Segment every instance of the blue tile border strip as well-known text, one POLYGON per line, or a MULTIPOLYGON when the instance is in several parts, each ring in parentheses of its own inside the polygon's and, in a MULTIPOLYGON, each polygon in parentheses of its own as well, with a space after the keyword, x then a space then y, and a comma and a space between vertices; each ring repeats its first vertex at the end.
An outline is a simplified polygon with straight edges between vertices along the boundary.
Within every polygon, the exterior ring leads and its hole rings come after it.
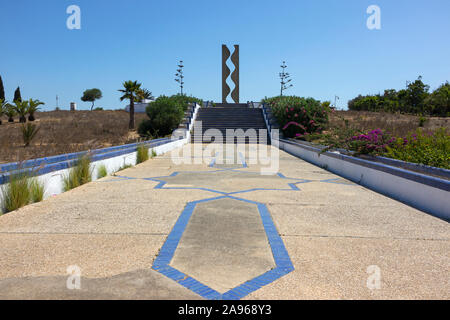
MULTIPOLYGON (((199 187, 165 187, 168 182, 164 178, 174 177, 181 173, 192 172, 190 171, 182 171, 180 172, 174 172, 168 176, 164 176, 144 178, 129 178, 132 179, 140 179, 159 183, 153 189, 175 190, 200 190, 207 191, 223 195, 233 195, 242 193, 246 193, 256 191, 301 191, 297 185, 312 182, 314 182, 314 180, 291 178, 285 177, 283 174, 279 173, 278 176, 283 179, 293 180, 297 182, 292 183, 288 183, 289 188, 284 189, 274 188, 255 188, 243 190, 228 192, 209 188, 199 187)), ((246 174, 258 174, 260 173, 253 172, 241 171, 233 169, 218 169, 220 170, 208 171, 193 171, 196 173, 200 172, 207 173, 211 173, 231 171, 246 174)), ((126 176, 117 176, 115 177, 126 178, 126 176)))
POLYGON ((88 152, 75 153, 52 157, 33 160, 29 160, 22 169, 18 170, 18 164, 14 163, 2 165, 0 169, 4 170, 8 169, 8 172, 0 173, 0 185, 7 183, 11 174, 10 170, 15 173, 24 172, 32 173, 37 176, 43 175, 52 172, 67 169, 73 167, 76 163, 79 157, 89 153, 91 156, 91 161, 93 162, 107 159, 135 152, 137 150, 137 146, 143 144, 151 148, 166 144, 172 142, 170 139, 164 138, 146 142, 95 150, 88 152), (58 162, 55 161, 65 159, 58 162), (38 166, 31 166, 32 164, 38 166))
POLYGON ((259 289, 264 286, 273 282, 294 270, 294 267, 283 242, 274 224, 269 211, 266 205, 258 202, 235 197, 228 195, 189 202, 185 207, 162 247, 159 254, 153 262, 152 269, 162 274, 204 298, 210 300, 238 300, 259 289), (197 204, 227 198, 232 199, 257 205, 264 229, 266 233, 276 266, 277 267, 240 285, 222 294, 196 280, 188 275, 183 273, 169 265, 174 255, 182 236, 193 213, 197 204))
MULTIPOLYGON (((16 170, 28 168, 33 168, 38 167, 43 165, 47 165, 71 160, 75 160, 84 155, 88 153, 88 151, 84 151, 80 152, 60 155, 28 160, 21 163, 17 162, 4 164, 0 165, 0 173, 3 172, 3 173, 16 170)), ((99 149, 91 150, 89 153, 92 155, 98 155, 118 151, 124 149, 135 148, 142 144, 148 145, 153 144, 159 142, 168 142, 171 140, 168 138, 162 138, 158 139, 137 143, 122 145, 99 149)))

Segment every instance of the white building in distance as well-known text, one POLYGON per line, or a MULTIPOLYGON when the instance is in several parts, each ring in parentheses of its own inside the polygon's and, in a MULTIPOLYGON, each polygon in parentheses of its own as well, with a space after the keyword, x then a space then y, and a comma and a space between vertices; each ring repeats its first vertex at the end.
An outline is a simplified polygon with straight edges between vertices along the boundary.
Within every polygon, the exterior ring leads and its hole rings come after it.
MULTIPOLYGON (((141 102, 135 103, 134 104, 135 113, 144 113, 146 112, 146 108, 148 105, 150 103, 156 100, 152 99, 145 99, 141 102)), ((130 107, 128 104, 125 108, 125 111, 128 112, 129 112, 130 107)))

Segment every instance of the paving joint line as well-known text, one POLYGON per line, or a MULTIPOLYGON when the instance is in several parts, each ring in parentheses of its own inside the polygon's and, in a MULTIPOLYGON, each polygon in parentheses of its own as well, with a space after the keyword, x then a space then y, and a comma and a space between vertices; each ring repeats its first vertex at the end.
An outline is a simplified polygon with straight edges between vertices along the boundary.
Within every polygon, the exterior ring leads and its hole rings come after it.
POLYGON ((348 236, 342 235, 344 236, 330 235, 294 235, 280 234, 281 237, 293 237, 314 238, 334 238, 361 239, 382 240, 401 240, 422 241, 450 241, 450 239, 442 238, 443 239, 423 238, 417 238, 395 237, 382 237, 360 236, 348 236))

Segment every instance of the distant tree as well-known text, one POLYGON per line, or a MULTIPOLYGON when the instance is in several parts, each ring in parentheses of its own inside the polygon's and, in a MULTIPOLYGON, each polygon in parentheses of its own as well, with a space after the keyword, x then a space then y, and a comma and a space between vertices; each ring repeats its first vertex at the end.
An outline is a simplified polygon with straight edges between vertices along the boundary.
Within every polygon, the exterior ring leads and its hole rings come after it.
POLYGON ((427 99, 425 103, 426 104, 426 108, 429 113, 433 115, 444 116, 450 116, 450 82, 445 82, 447 83, 443 84, 432 93, 427 99))
POLYGON ((134 131, 135 127, 134 106, 135 101, 139 101, 139 99, 138 95, 141 90, 141 84, 136 81, 130 81, 132 80, 128 81, 125 81, 123 84, 124 89, 119 89, 118 91, 123 93, 123 96, 119 99, 122 101, 126 99, 130 100, 129 111, 130 116, 129 125, 129 129, 134 131))
POLYGON ((1 117, 6 113, 6 109, 8 104, 4 99, 0 99, 0 126, 2 123, 1 117))
POLYGON ((137 102, 141 102, 145 100, 150 100, 154 99, 154 97, 150 91, 147 89, 143 88, 139 90, 138 91, 136 95, 138 100, 137 101, 137 102))
POLYGON ((5 94, 3 82, 1 76, 0 77, 0 100, 1 100, 5 101, 6 97, 5 99, 5 94))
POLYGON ((408 84, 407 88, 402 94, 402 102, 405 108, 404 112, 411 113, 423 113, 425 110, 425 101, 429 95, 429 86, 422 82, 422 77, 419 75, 418 79, 413 82, 408 84))
POLYGON ((31 121, 35 121, 35 117, 34 116, 35 112, 39 110, 39 105, 44 105, 44 103, 38 100, 36 100, 30 99, 28 103, 28 115, 29 113, 28 120, 31 121))
POLYGON ((430 87, 423 83, 421 75, 417 80, 408 83, 406 88, 398 91, 391 89, 385 90, 383 95, 378 94, 376 95, 359 96, 349 101, 348 106, 349 110, 362 111, 374 111, 379 112, 381 111, 394 113, 397 112, 415 114, 421 115, 425 114, 446 116, 450 115, 449 105, 450 85, 448 82, 440 87, 431 94, 429 92, 430 87))
POLYGON ((22 102, 21 92, 20 91, 20 87, 16 87, 18 88, 15 90, 14 97, 14 101, 13 99, 14 103, 16 101, 22 102))
POLYGON ((22 101, 16 100, 14 101, 15 105, 14 108, 16 113, 19 115, 19 122, 21 123, 25 123, 26 121, 26 116, 28 112, 29 102, 27 101, 22 101))
POLYGON ((178 65, 177 73, 175 75, 175 81, 179 83, 180 87, 180 94, 183 95, 184 81, 183 67, 184 68, 183 62, 181 59, 178 65))
POLYGON ((360 105, 358 102, 363 99, 363 97, 362 95, 358 95, 357 97, 350 100, 349 99, 348 105, 348 109, 352 111, 361 111, 357 108, 361 106, 360 105))
POLYGON ((7 102, 6 109, 4 112, 4 113, 8 118, 8 122, 13 123, 14 121, 14 117, 16 114, 16 110, 15 112, 14 106, 8 103, 7 102))
POLYGON ((397 91, 394 89, 389 89, 384 91, 384 95, 380 97, 380 111, 382 111, 394 113, 400 110, 400 107, 398 95, 397 91))
POLYGON ((85 90, 81 99, 84 102, 92 102, 91 111, 92 111, 94 107, 95 101, 102 98, 102 93, 100 89, 95 88, 91 89, 85 90))
POLYGON ((293 86, 290 82, 292 81, 288 72, 286 72, 287 65, 286 64, 284 60, 281 66, 283 72, 279 73, 281 87, 281 91, 280 96, 283 96, 283 92, 293 86))

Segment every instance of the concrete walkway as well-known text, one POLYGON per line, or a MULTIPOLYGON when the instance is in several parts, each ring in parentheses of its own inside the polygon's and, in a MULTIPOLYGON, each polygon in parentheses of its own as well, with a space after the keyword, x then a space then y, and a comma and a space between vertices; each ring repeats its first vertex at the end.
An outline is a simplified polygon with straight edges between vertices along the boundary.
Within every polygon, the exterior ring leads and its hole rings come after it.
POLYGON ((0 217, 0 299, 332 299, 450 299, 450 227, 448 223, 352 183, 281 151, 278 175, 269 176, 261 175, 259 165, 252 165, 248 158, 235 156, 235 164, 220 164, 220 159, 229 157, 220 153, 210 157, 207 164, 187 164, 175 165, 168 154, 63 194, 0 217), (70 290, 66 288, 68 266, 77 266, 81 271, 81 290, 70 290))

